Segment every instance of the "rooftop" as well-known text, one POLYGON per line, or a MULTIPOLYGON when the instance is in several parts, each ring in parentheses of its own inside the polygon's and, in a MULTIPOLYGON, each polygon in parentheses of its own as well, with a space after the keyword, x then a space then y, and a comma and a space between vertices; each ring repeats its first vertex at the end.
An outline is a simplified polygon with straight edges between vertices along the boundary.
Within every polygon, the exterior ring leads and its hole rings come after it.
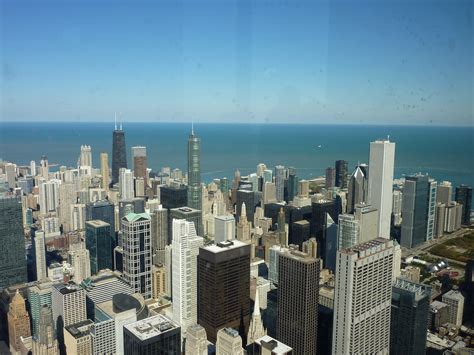
POLYGON ((88 319, 66 327, 65 328, 75 339, 80 338, 89 334, 89 327, 95 323, 92 320, 88 319), (83 328, 86 327, 86 329, 83 328))
POLYGON ((415 293, 415 298, 417 299, 421 299, 424 297, 430 297, 431 293, 431 287, 427 285, 413 282, 403 278, 396 278, 395 282, 393 286, 393 287, 409 291, 415 293))
POLYGON ((174 323, 168 318, 160 314, 123 326, 140 340, 146 340, 175 329, 179 329, 179 326, 174 323))
POLYGON ((443 300, 445 298, 451 299, 459 301, 463 301, 464 300, 464 296, 459 291, 455 290, 450 290, 450 291, 442 295, 443 300))
POLYGON ((229 250, 236 249, 240 247, 249 245, 236 239, 235 239, 231 241, 226 241, 216 244, 218 245, 214 244, 208 246, 202 247, 204 249, 213 253, 218 253, 229 250))
POLYGON ((145 220, 149 220, 150 218, 149 214, 147 213, 138 213, 140 214, 134 213, 130 213, 122 218, 126 219, 129 222, 136 222, 144 219, 145 220))
POLYGON ((101 220, 89 220, 91 221, 87 221, 86 224, 90 225, 97 228, 98 227, 105 227, 110 226, 110 224, 105 222, 101 220))
POLYGON ((282 250, 280 255, 295 260, 305 263, 310 264, 315 262, 319 259, 316 259, 305 253, 297 250, 284 250, 283 252, 282 250))
POLYGON ((272 353, 279 354, 283 354, 288 353, 292 351, 292 348, 283 343, 282 343, 275 339, 267 335, 255 340, 255 342, 261 346, 262 346, 262 342, 265 343, 273 343, 272 346, 272 353))
POLYGON ((342 249, 341 248, 340 252, 346 254, 358 254, 359 258, 361 258, 375 253, 388 248, 393 247, 394 243, 393 241, 388 239, 382 238, 377 238, 370 241, 356 245, 350 248, 342 249))

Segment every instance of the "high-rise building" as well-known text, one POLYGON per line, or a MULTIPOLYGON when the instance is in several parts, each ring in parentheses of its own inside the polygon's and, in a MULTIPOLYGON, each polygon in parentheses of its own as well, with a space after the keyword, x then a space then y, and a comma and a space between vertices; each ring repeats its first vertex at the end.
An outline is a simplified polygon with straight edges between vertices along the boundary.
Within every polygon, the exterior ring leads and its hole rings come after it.
POLYGON ((248 242, 250 239, 251 233, 250 235, 251 229, 251 222, 248 221, 247 216, 247 210, 245 202, 243 202, 241 206, 241 212, 240 216, 239 221, 237 224, 237 239, 244 242, 248 242))
POLYGON ((187 334, 186 345, 185 353, 199 355, 208 355, 208 344, 206 332, 202 326, 198 324, 194 324, 189 326, 187 330, 187 334))
POLYGON ((224 215, 220 216, 215 216, 215 227, 214 240, 216 244, 221 242, 235 239, 235 218, 231 215, 224 215))
POLYGON ((125 141, 125 135, 122 129, 122 125, 120 123, 120 129, 117 129, 117 124, 115 124, 115 129, 113 132, 112 162, 112 183, 114 184, 119 182, 119 170, 122 168, 127 168, 126 146, 125 141))
POLYGON ((378 216, 378 211, 370 205, 359 204, 355 206, 354 214, 344 214, 339 216, 338 233, 338 249, 350 248, 355 245, 369 241, 377 238, 378 228, 377 230, 378 216))
POLYGON ((413 354, 425 354, 427 332, 426 325, 428 317, 431 292, 431 287, 426 285, 409 281, 403 278, 397 278, 392 288, 391 321, 391 329, 390 354, 398 355, 413 354))
POLYGON ((168 243, 168 210, 163 208, 161 204, 157 208, 153 209, 150 213, 151 223, 151 240, 152 246, 153 262, 155 265, 164 264, 165 262, 165 248, 168 243))
POLYGON ((238 331, 230 327, 226 327, 219 330, 217 334, 216 347, 216 355, 225 355, 229 354, 236 355, 244 355, 244 350, 242 347, 242 339, 238 331))
POLYGON ((367 165, 363 164, 359 164, 354 171, 351 176, 349 180, 348 188, 347 205, 347 213, 353 213, 357 204, 366 203, 368 196, 368 179, 367 172, 368 174, 368 169, 367 165))
POLYGON ((65 343, 66 350, 68 354, 83 355, 89 355, 93 353, 93 345, 91 335, 91 328, 94 324, 89 318, 87 320, 65 327, 64 335, 65 343))
POLYGON ((152 294, 151 274, 152 256, 151 245, 150 216, 146 213, 130 213, 121 219, 123 251, 124 256, 123 265, 124 270, 123 273, 125 279, 130 285, 133 291, 142 294, 145 299, 151 298, 152 294))
POLYGON ((142 178, 146 180, 147 176, 147 156, 146 147, 142 146, 135 146, 131 148, 132 150, 133 168, 134 172, 134 176, 137 178, 142 178))
POLYGON ((319 255, 323 258, 326 253, 326 242, 327 220, 327 215, 330 215, 333 220, 337 223, 337 217, 335 210, 334 201, 323 200, 312 203, 311 226, 311 236, 316 237, 317 242, 320 247, 319 251, 319 255))
POLYGON ((468 186, 464 185, 456 186, 455 194, 455 198, 456 202, 462 204, 462 216, 461 220, 463 225, 469 226, 470 224, 471 213, 472 203, 472 188, 468 186))
POLYGON ((24 298, 21 295, 18 290, 12 300, 9 306, 8 319, 8 326, 9 340, 10 348, 13 354, 20 351, 21 337, 27 337, 31 336, 30 325, 30 318, 26 309, 25 302, 24 298))
POLYGON ((44 155, 43 155, 40 161, 40 174, 38 174, 46 180, 46 181, 49 180, 49 169, 48 158, 44 155))
POLYGON ((50 180, 52 181, 47 181, 39 184, 39 198, 40 210, 42 214, 47 214, 51 212, 56 212, 59 206, 59 187, 62 183, 61 180, 55 179, 50 180))
POLYGON ((32 329, 32 333, 33 337, 38 337, 41 308, 45 306, 52 308, 52 291, 51 287, 53 282, 46 281, 46 282, 37 283, 36 285, 29 287, 27 293, 28 297, 28 301, 30 305, 30 310, 32 329))
POLYGON ((177 355, 181 354, 180 339, 181 341, 181 328, 164 315, 160 314, 123 326, 124 340, 124 355, 131 355, 162 354, 177 355))
POLYGON ((167 277, 166 272, 166 268, 163 263, 162 265, 155 266, 157 265, 152 265, 152 296, 155 300, 156 299, 160 296, 166 294, 166 281, 167 277))
POLYGON ((296 169, 289 166, 288 171, 288 183, 287 181, 288 187, 288 202, 293 201, 294 197, 298 194, 298 184, 299 180, 297 176, 296 175, 296 169))
POLYGON ((97 219, 95 220, 89 220, 86 224, 86 247, 89 252, 90 260, 90 271, 92 275, 97 274, 99 270, 106 269, 113 269, 113 262, 112 251, 115 244, 115 240, 111 238, 110 228, 112 228, 109 223, 97 219))
POLYGON ((108 160, 108 153, 104 152, 100 152, 100 168, 102 179, 102 188, 106 190, 107 191, 109 190, 110 180, 110 176, 108 160))
POLYGON ((408 248, 412 248, 424 242, 433 238, 435 225, 436 197, 436 183, 426 175, 419 174, 406 177, 403 195, 402 214, 403 218, 401 228, 401 245, 408 248))
POLYGON ((87 167, 92 168, 92 157, 91 146, 85 145, 81 145, 80 154, 78 165, 80 167, 87 167))
POLYGON ((448 205, 452 200, 452 186, 451 182, 447 181, 442 181, 444 182, 439 183, 437 189, 437 202, 444 203, 442 204, 448 205))
POLYGON ((390 319, 392 287, 392 282, 394 275, 394 270, 399 267, 399 260, 400 248, 396 242, 382 238, 377 239, 338 251, 336 264, 333 339, 332 355, 366 353, 375 354, 388 354, 390 345, 390 319))
POLYGON ((252 348, 253 354, 264 355, 278 355, 293 354, 293 349, 285 344, 267 335, 265 335, 255 341, 252 348))
POLYGON ((464 306, 464 297, 460 291, 456 290, 452 290, 442 295, 442 301, 443 303, 447 304, 448 308, 448 322, 458 327, 462 325, 464 306))
POLYGON ((446 206, 442 203, 437 203, 435 216, 436 216, 435 226, 434 237, 437 238, 442 237, 444 234, 445 226, 446 210, 446 206))
POLYGON ((203 245, 204 241, 202 237, 197 236, 194 224, 195 223, 180 219, 173 219, 172 228, 172 283, 173 315, 173 321, 181 326, 182 330, 181 335, 185 338, 185 332, 190 325, 197 323, 197 256, 199 252, 199 248, 203 245))
POLYGON ((30 175, 33 177, 37 176, 36 175, 36 162, 33 160, 31 160, 30 163, 30 175))
POLYGON ((225 327, 238 328, 243 320, 244 331, 247 335, 250 313, 249 305, 250 283, 250 245, 237 240, 233 240, 199 248, 198 265, 198 323, 205 328, 208 339, 211 343, 216 343, 218 329, 225 327))
POLYGON ((334 167, 327 167, 325 171, 325 185, 326 189, 330 189, 334 187, 335 185, 335 180, 336 172, 334 167))
MULTIPOLYGON (((200 150, 201 140, 194 133, 193 129, 188 140, 188 192, 187 205, 192 208, 198 210, 202 210, 202 196, 201 175, 200 150)), ((195 227, 199 230, 198 226, 195 227)))
POLYGON ((392 211, 393 225, 395 226, 399 226, 401 225, 402 217, 402 207, 403 195, 402 191, 398 190, 394 190, 392 196, 392 211))
POLYGON ((120 196, 122 200, 127 200, 135 198, 134 183, 133 173, 130 169, 122 168, 121 168, 119 172, 119 190, 120 196))
POLYGON ((74 283, 63 284, 62 283, 52 285, 52 302, 54 322, 57 328, 58 334, 62 334, 63 329, 59 329, 58 324, 62 325, 64 327, 83 321, 87 319, 86 310, 86 295, 85 291, 74 283))
POLYGON ((78 284, 91 276, 91 263, 89 250, 85 248, 84 244, 82 243, 78 245, 70 248, 68 254, 68 262, 72 267, 74 271, 74 275, 73 280, 78 284))
POLYGON ((385 140, 378 140, 370 143, 370 148, 369 167, 370 171, 369 176, 369 197, 368 202, 379 211, 378 237, 390 239, 390 230, 392 207, 393 176, 395 156, 395 143, 385 140))
POLYGON ((40 231, 36 231, 32 239, 33 263, 36 273, 36 280, 42 280, 47 278, 46 250, 45 239, 44 232, 40 231))
POLYGON ((185 185, 181 185, 179 186, 160 186, 159 188, 160 202, 163 206, 163 208, 168 209, 183 207, 187 205, 188 187, 185 185))
POLYGON ((19 198, 2 197, 0 194, 0 242, 5 250, 0 255, 0 288, 5 288, 15 284, 22 283, 27 281, 25 246, 22 219, 22 206, 19 198))
POLYGON ((335 163, 335 186, 342 188, 342 189, 347 188, 348 163, 347 161, 343 160, 337 160, 335 163))
POLYGON ((275 165, 275 182, 276 194, 276 198, 278 202, 284 201, 284 188, 286 175, 286 171, 285 167, 281 165, 277 165, 276 167, 275 165))
POLYGON ((56 327, 53 320, 53 313, 50 306, 45 305, 41 307, 40 312, 38 324, 38 332, 37 336, 33 336, 32 347, 32 353, 42 355, 59 355, 59 347, 56 333, 55 329, 56 327))
MULTIPOLYGON (((203 234, 203 230, 202 215, 201 211, 186 206, 169 210, 169 221, 168 230, 172 232, 172 223, 173 219, 183 219, 194 224, 197 235, 202 236, 203 234)), ((183 329, 182 332, 183 334, 183 329)))
POLYGON ((317 337, 319 285, 320 260, 312 257, 302 252, 290 250, 279 253, 278 309, 277 336, 279 340, 293 348, 296 354, 317 354, 317 337))

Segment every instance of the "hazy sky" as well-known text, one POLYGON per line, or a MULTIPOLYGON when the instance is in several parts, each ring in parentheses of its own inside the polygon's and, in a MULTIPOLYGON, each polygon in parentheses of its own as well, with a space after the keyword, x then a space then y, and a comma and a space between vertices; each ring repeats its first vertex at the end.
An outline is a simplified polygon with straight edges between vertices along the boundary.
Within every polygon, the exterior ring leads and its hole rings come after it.
POLYGON ((122 112, 123 120, 182 121, 339 123, 373 123, 473 125, 473 59, 473 0, 331 1, 268 0, 170 1, 69 0, 47 1, 0 0, 1 120, 63 120, 68 121, 113 120, 114 111, 122 112))

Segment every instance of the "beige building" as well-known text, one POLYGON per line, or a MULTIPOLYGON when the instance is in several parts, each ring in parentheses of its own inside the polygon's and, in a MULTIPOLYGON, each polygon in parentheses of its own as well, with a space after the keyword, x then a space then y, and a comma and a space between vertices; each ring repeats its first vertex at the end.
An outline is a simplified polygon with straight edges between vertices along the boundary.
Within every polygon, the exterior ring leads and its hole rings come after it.
POLYGON ((166 294, 166 269, 164 265, 159 265, 157 266, 153 265, 152 268, 152 298, 156 299, 160 296, 166 294))
POLYGON ((244 350, 242 347, 242 339, 239 334, 238 331, 232 328, 222 328, 217 332, 216 351, 216 355, 244 355, 244 350))
POLYGON ((12 300, 9 307, 8 318, 8 327, 10 348, 11 352, 15 354, 16 352, 20 351, 21 341, 21 337, 27 337, 31 336, 30 323, 30 319, 28 314, 26 310, 25 301, 21 295, 17 290, 15 295, 12 300))
POLYGON ((208 355, 208 344, 206 332, 204 328, 198 324, 195 324, 188 327, 187 332, 186 346, 185 353, 196 355, 208 355))
POLYGON ((64 340, 67 354, 84 355, 88 355, 92 354, 92 341, 90 331, 90 329, 94 323, 90 320, 85 320, 85 321, 66 327, 64 331, 64 340))

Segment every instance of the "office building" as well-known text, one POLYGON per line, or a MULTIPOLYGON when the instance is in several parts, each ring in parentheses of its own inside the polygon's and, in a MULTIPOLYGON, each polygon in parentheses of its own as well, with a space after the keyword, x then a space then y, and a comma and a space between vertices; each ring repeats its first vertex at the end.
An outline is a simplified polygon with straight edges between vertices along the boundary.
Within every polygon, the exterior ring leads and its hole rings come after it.
POLYGON ((279 256, 280 252, 288 250, 288 249, 278 244, 274 245, 273 245, 268 248, 268 252, 265 253, 268 260, 265 261, 268 263, 268 278, 273 284, 278 285, 278 280, 279 260, 279 256))
POLYGON ((417 354, 424 354, 426 346, 426 322, 428 318, 431 292, 431 287, 426 285, 408 281, 402 278, 397 278, 392 288, 391 320, 390 343, 390 354, 396 355, 417 354))
POLYGON ((22 218, 22 206, 19 198, 2 197, 0 194, 0 242, 7 252, 0 253, 0 289, 8 287, 12 285, 27 282, 26 260, 24 236, 22 218))
MULTIPOLYGON (((51 295, 52 299, 53 315, 55 325, 61 324, 64 327, 83 321, 87 319, 86 310, 86 293, 82 288, 73 283, 68 283, 66 284, 61 283, 52 285, 52 291, 51 295), (60 322, 57 318, 61 318, 60 322)), ((62 329, 57 328, 58 334, 62 333, 62 329)))
MULTIPOLYGON (((200 150, 201 140, 194 133, 193 129, 188 140, 188 181, 187 202, 187 206, 188 206, 196 210, 202 210, 202 196, 201 177, 200 150)), ((185 332, 185 329, 181 330, 185 332)))
POLYGON ((112 183, 114 184, 119 182, 119 172, 121 168, 127 169, 127 159, 126 152, 125 135, 122 129, 122 124, 120 124, 120 128, 117 130, 117 124, 115 124, 115 129, 113 132, 112 162, 112 183))
POLYGON ((296 175, 296 169, 289 166, 288 171, 288 179, 287 183, 288 187, 288 195, 287 202, 290 202, 294 200, 294 198, 298 193, 298 184, 299 180, 297 176, 296 175))
POLYGON ((163 208, 168 209, 172 209, 181 207, 185 207, 187 204, 188 187, 184 185, 177 186, 159 186, 160 194, 160 201, 163 206, 163 208))
POLYGON ((276 166, 275 167, 275 182, 276 196, 277 202, 285 201, 284 200, 284 188, 286 176, 286 170, 284 166, 278 165, 276 166))
POLYGON ((109 223, 107 223, 101 220, 91 220, 86 223, 86 247, 89 252, 90 262, 90 271, 92 275, 97 274, 100 270, 107 269, 113 269, 113 264, 112 251, 115 245, 115 240, 111 238, 110 228, 112 228, 109 223))
POLYGON ((459 291, 455 290, 451 290, 448 292, 442 295, 442 302, 448 306, 448 322, 458 327, 462 325, 464 306, 464 296, 459 291))
POLYGON ((152 261, 151 238, 151 227, 150 216, 146 213, 130 213, 122 218, 122 238, 124 259, 123 262, 123 275, 125 279, 129 284, 134 292, 141 293, 146 300, 152 297, 151 270, 152 261))
POLYGON ((161 204, 158 207, 150 211, 151 225, 151 240, 152 246, 153 262, 155 265, 164 264, 165 262, 165 248, 168 243, 168 210, 163 208, 161 204))
POLYGON ((61 180, 55 179, 51 179, 53 180, 43 182, 39 184, 39 198, 40 210, 42 214, 47 214, 51 212, 56 212, 59 206, 59 187, 62 183, 61 180))
POLYGON ((123 199, 119 201, 119 219, 121 220, 122 218, 130 213, 140 214, 145 212, 145 200, 142 198, 136 197, 138 198, 127 199, 129 200, 123 200, 123 199))
POLYGON ((32 347, 32 353, 40 355, 59 355, 59 346, 56 333, 56 327, 53 318, 53 314, 50 306, 45 305, 41 307, 38 325, 38 334, 33 336, 32 347))
POLYGON ((472 188, 468 186, 464 185, 456 186, 455 195, 455 199, 457 203, 462 204, 462 214, 461 223, 466 226, 470 226, 471 211, 472 205, 472 188))
POLYGON ((52 291, 51 287, 53 282, 45 281, 47 282, 42 282, 28 288, 27 295, 28 301, 30 306, 30 310, 32 330, 32 337, 37 337, 38 336, 40 316, 41 308, 44 306, 48 306, 51 310, 52 306, 52 297, 51 295, 52 291))
POLYGON ((300 246, 302 246, 304 242, 306 242, 310 237, 310 222, 306 220, 300 220, 302 221, 297 221, 292 223, 291 226, 291 238, 289 238, 289 240, 288 244, 292 244, 300 246))
POLYGON ((115 320, 102 310, 98 305, 96 308, 94 322, 90 328, 90 332, 92 341, 93 353, 94 355, 105 354, 117 354, 117 346, 115 328, 115 320))
POLYGON ((402 207, 403 195, 402 191, 398 190, 394 190, 392 196, 392 216, 393 226, 399 226, 401 225, 402 217, 402 207))
POLYGON ((243 202, 241 206, 241 209, 239 221, 237 224, 237 239, 244 242, 249 242, 251 237, 251 223, 247 218, 247 210, 245 202, 243 202))
POLYGON ((73 269, 73 280, 78 284, 91 276, 91 263, 90 256, 89 252, 82 243, 80 244, 71 246, 68 252, 68 262, 73 269))
POLYGON ((40 173, 39 175, 47 181, 48 179, 49 181, 49 167, 48 158, 44 155, 43 155, 40 161, 40 173))
POLYGON ((46 250, 44 232, 40 231, 36 231, 32 238, 32 246, 33 262, 34 268, 36 272, 36 280, 42 280, 47 278, 46 250))
POLYGON ((439 301, 433 301, 430 305, 430 311, 428 325, 428 329, 437 329, 442 326, 448 322, 449 313, 447 304, 439 301))
POLYGON ((186 346, 185 353, 199 355, 208 355, 208 344, 206 332, 202 326, 198 324, 194 324, 189 326, 187 330, 186 346))
POLYGON ((133 173, 130 169, 121 168, 119 172, 119 190, 120 196, 122 200, 126 200, 133 199, 135 196, 134 182, 133 173))
POLYGON ((27 177, 19 178, 17 183, 18 187, 20 187, 23 195, 26 195, 31 194, 34 186, 34 181, 33 177, 29 176, 25 176, 27 177))
POLYGON ((153 265, 152 268, 152 297, 155 299, 159 298, 158 297, 166 294, 166 268, 163 263, 162 265, 153 265))
POLYGON ((316 354, 317 352, 318 309, 319 287, 320 260, 298 251, 290 250, 279 253, 278 309, 277 338, 282 342, 293 348, 296 354, 316 354))
POLYGON ((348 163, 347 161, 343 160, 337 160, 335 163, 335 185, 336 187, 340 187, 342 189, 347 188, 348 163))
POLYGON ((436 183, 426 175, 418 174, 406 177, 403 195, 402 214, 403 217, 401 227, 401 245, 408 248, 412 248, 424 242, 433 238, 436 206, 436 183))
POLYGON ((92 168, 92 157, 91 146, 85 145, 81 145, 80 151, 80 155, 78 165, 80 167, 87 167, 92 168))
POLYGON ((76 324, 65 327, 64 334, 65 345, 67 354, 84 355, 89 355, 93 353, 92 339, 90 331, 93 324, 93 322, 89 319, 85 320, 76 324))
POLYGON ((369 166, 370 171, 369 176, 369 196, 368 200, 371 205, 379 211, 378 233, 378 237, 390 239, 390 227, 392 208, 392 197, 393 177, 395 157, 395 143, 385 140, 378 140, 370 143, 369 166))
POLYGON ((172 221, 175 219, 182 219, 193 223, 198 236, 203 236, 203 230, 202 215, 201 211, 186 206, 169 210, 169 228, 172 234, 172 221))
POLYGON ((436 216, 435 226, 434 235, 435 238, 439 238, 443 236, 444 234, 445 226, 446 210, 446 206, 442 203, 437 203, 436 208, 435 216, 436 216))
POLYGON ((101 183, 102 188, 106 190, 107 191, 109 190, 110 182, 110 176, 108 158, 108 153, 104 152, 100 152, 100 169, 102 180, 102 185, 101 183))
POLYGON ((378 228, 378 211, 370 205, 359 204, 355 206, 354 214, 344 214, 339 216, 338 233, 338 250, 340 249, 349 248, 357 244, 363 243, 377 238, 378 228))
POLYGON ((135 146, 131 148, 132 152, 133 165, 134 175, 137 178, 142 178, 146 180, 147 176, 147 156, 146 147, 142 146, 135 146))
POLYGON ((184 338, 187 328, 191 325, 197 323, 197 256, 200 248, 204 242, 203 237, 197 236, 194 223, 181 219, 173 219, 172 228, 172 296, 173 302, 172 306, 173 312, 173 321, 182 327, 181 334, 184 338))
POLYGON ((109 231, 110 235, 110 239, 115 240, 115 205, 110 201, 106 199, 102 199, 94 202, 88 203, 86 206, 86 221, 96 220, 100 220, 109 224, 111 229, 109 231))
POLYGON ((335 284, 334 319, 332 343, 333 341, 332 354, 336 355, 343 354, 367 353, 374 354, 388 354, 390 345, 390 320, 392 288, 392 282, 394 275, 394 270, 399 267, 399 260, 400 246, 395 242, 382 237, 377 239, 338 251, 336 265, 335 284))
POLYGON ((320 247, 319 254, 322 258, 326 253, 326 241, 327 219, 327 215, 330 215, 333 220, 337 223, 338 216, 336 215, 335 210, 334 201, 320 200, 320 201, 312 203, 311 224, 311 236, 316 237, 317 242, 320 247))
POLYGON ((216 343, 218 330, 225 327, 239 328, 243 319, 243 333, 247 335, 250 316, 249 302, 250 286, 250 245, 237 240, 233 240, 199 248, 198 265, 198 290, 197 294, 198 322, 206 331, 208 339, 211 343, 216 343))
POLYGON ((215 227, 214 240, 216 244, 226 241, 235 239, 235 218, 231 215, 223 215, 215 217, 215 227))
POLYGON ((124 340, 124 355, 131 355, 162 354, 177 355, 181 354, 181 348, 180 344, 181 336, 181 328, 163 315, 160 314, 123 326, 124 340))
POLYGON ((229 327, 220 329, 217 333, 216 348, 216 355, 225 355, 229 354, 236 355, 244 355, 244 350, 242 347, 242 339, 240 336, 238 331, 229 327))
POLYGON ((325 171, 325 185, 326 189, 330 189, 334 187, 335 185, 335 179, 336 173, 335 168, 331 167, 327 167, 325 171))
POLYGON ((12 300, 9 306, 8 317, 8 323, 9 343, 12 353, 20 352, 21 338, 23 337, 25 338, 31 336, 30 325, 30 318, 26 309, 25 300, 19 292, 18 289, 15 295, 12 300))
POLYGON ((367 203, 368 193, 368 166, 364 164, 359 164, 354 171, 349 179, 347 201, 347 213, 353 213, 357 204, 367 203))
POLYGON ((439 183, 437 189, 437 202, 442 203, 446 205, 448 205, 451 203, 453 194, 451 182, 447 181, 442 181, 444 182, 439 183))

